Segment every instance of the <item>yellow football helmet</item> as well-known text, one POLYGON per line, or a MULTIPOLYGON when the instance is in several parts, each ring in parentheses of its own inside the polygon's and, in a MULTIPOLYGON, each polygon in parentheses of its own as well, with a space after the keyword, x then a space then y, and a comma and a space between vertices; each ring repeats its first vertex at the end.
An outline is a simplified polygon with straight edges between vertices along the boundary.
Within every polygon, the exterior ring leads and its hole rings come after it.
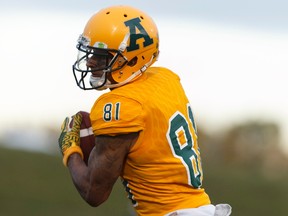
POLYGON ((93 89, 102 90, 108 88, 113 88, 121 86, 134 80, 138 77, 150 66, 156 61, 159 54, 159 39, 157 27, 151 17, 139 10, 129 6, 113 6, 101 10, 90 18, 85 27, 84 31, 80 36, 77 43, 78 55, 77 61, 73 64, 73 72, 78 86, 82 89, 86 90, 93 89), (91 67, 88 62, 95 58, 101 58, 102 64, 91 67), (103 58, 105 63, 103 65, 103 58))

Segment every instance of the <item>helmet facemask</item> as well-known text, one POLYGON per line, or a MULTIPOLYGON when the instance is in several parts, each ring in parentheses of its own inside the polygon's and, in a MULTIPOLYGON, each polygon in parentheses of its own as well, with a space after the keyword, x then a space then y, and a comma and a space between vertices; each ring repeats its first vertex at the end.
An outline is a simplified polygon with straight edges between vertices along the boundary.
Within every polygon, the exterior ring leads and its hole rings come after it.
POLYGON ((113 83, 111 72, 119 70, 125 66, 128 62, 126 58, 122 55, 121 51, 113 49, 108 49, 104 43, 95 43, 93 47, 88 45, 90 41, 89 39, 81 35, 80 35, 77 46, 78 52, 77 59, 73 66, 73 71, 75 79, 77 84, 81 89, 88 90, 95 89, 100 90, 107 89, 106 85, 113 83))

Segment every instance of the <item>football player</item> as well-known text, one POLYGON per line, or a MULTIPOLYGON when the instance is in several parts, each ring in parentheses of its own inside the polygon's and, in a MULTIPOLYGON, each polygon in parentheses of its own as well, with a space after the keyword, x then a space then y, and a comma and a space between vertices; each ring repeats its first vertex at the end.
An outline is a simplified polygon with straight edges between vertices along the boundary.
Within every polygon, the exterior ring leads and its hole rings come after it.
MULTIPOLYGON (((208 195, 202 187, 203 174, 200 153, 197 138, 197 130, 191 106, 181 85, 179 77, 169 69, 162 67, 150 67, 159 57, 159 37, 157 28, 153 20, 146 13, 129 6, 113 6, 101 10, 90 18, 78 40, 77 46, 78 52, 78 57, 72 68, 77 85, 82 89, 87 90, 93 89, 98 90, 111 89, 96 100, 90 112, 90 117, 95 138, 95 146, 91 152, 87 167, 83 160, 83 154, 80 147, 79 132, 81 117, 79 113, 73 116, 74 122, 71 131, 63 130, 58 142, 62 152, 64 165, 68 167, 75 186, 84 200, 92 206, 98 206, 107 200, 115 182, 120 177, 127 193, 138 215, 195 215, 199 216, 224 215, 230 215, 231 208, 228 204, 212 205, 208 195)), ((64 129, 67 122, 67 118, 64 123, 64 129)))

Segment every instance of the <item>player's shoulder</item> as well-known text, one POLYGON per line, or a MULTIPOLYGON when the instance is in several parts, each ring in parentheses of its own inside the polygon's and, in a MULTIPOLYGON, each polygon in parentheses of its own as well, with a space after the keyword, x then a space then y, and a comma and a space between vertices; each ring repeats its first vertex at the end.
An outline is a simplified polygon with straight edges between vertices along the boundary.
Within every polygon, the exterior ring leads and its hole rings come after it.
POLYGON ((112 91, 104 94, 99 97, 94 104, 91 110, 91 113, 95 114, 98 116, 103 116, 104 120, 105 118, 105 114, 110 113, 114 114, 114 116, 117 120, 117 114, 121 115, 123 117, 125 116, 126 118, 130 116, 131 115, 139 115, 142 111, 142 103, 138 100, 135 98, 120 94, 112 91))
POLYGON ((117 94, 113 92, 109 92, 99 97, 94 104, 91 110, 90 115, 93 130, 96 135, 103 134, 107 134, 111 135, 135 132, 142 130, 144 126, 144 116, 143 108, 142 104, 138 101, 132 98, 117 94))
POLYGON ((149 68, 148 68, 147 72, 150 73, 154 74, 158 74, 160 76, 169 77, 175 79, 180 79, 178 75, 173 71, 172 70, 165 67, 159 66, 154 66, 149 68))
POLYGON ((126 88, 123 86, 106 93, 100 96, 96 101, 97 104, 99 105, 109 103, 140 103, 134 93, 131 93, 131 91, 134 91, 130 88, 126 88))

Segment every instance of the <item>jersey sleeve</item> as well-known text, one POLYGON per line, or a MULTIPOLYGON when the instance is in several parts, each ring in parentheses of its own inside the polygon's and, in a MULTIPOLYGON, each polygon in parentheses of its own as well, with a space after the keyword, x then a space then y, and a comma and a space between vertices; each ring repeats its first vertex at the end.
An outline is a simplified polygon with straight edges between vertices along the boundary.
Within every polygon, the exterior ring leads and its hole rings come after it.
POLYGON ((144 126, 144 117, 143 108, 141 103, 135 100, 123 96, 107 94, 101 96, 95 103, 91 110, 90 115, 91 122, 94 134, 97 135, 110 135, 125 134, 133 132, 137 132, 143 130, 144 126))

